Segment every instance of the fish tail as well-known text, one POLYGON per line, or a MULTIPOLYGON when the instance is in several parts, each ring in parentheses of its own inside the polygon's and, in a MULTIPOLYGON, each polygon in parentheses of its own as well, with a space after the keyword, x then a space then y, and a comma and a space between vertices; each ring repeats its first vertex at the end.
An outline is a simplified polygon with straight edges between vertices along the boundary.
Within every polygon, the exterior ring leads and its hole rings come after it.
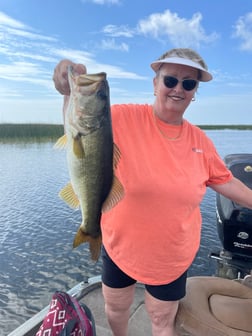
POLYGON ((81 228, 79 228, 76 234, 73 242, 73 246, 74 248, 78 246, 83 243, 88 242, 92 260, 97 261, 99 258, 101 249, 102 239, 100 234, 98 237, 94 238, 84 232, 83 231, 81 228))

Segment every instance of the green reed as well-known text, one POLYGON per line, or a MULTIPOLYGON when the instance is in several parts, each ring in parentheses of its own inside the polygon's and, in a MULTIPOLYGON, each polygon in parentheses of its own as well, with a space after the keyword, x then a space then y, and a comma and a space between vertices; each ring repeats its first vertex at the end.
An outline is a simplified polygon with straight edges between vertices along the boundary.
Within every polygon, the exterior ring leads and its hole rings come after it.
POLYGON ((252 130, 252 125, 246 124, 242 124, 244 125, 200 125, 198 126, 202 129, 209 130, 222 130, 226 129, 241 130, 252 130))
MULTIPOLYGON (((4 123, 0 125, 0 142, 13 142, 20 141, 31 142, 36 141, 34 142, 50 141, 50 140, 54 141, 58 138, 63 135, 64 131, 63 125, 53 124, 12 124, 4 123)), ((200 128, 206 130, 221 130, 225 129, 248 130, 252 130, 252 125, 199 125, 200 128)))
POLYGON ((63 135, 64 131, 63 125, 43 124, 9 124, 0 124, 0 142, 27 141, 43 141, 54 140, 58 138, 63 135))

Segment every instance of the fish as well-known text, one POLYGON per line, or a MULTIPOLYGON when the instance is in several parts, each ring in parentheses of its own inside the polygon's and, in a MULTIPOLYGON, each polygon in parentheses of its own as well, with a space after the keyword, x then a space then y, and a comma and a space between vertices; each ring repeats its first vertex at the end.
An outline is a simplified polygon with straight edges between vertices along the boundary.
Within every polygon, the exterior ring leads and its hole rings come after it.
POLYGON ((120 158, 121 154, 119 149, 113 141, 113 137, 110 106, 110 101, 109 86, 105 72, 90 74, 75 75, 71 66, 68 68, 68 77, 70 88, 70 96, 65 118, 65 133, 55 144, 55 148, 65 148, 66 152, 68 169, 70 178, 70 182, 59 192, 59 195, 71 208, 81 208, 82 221, 73 241, 74 248, 83 243, 88 242, 92 260, 98 260, 102 242, 102 238, 100 222, 102 213, 108 211, 116 205, 124 196, 124 188, 114 173, 120 158))

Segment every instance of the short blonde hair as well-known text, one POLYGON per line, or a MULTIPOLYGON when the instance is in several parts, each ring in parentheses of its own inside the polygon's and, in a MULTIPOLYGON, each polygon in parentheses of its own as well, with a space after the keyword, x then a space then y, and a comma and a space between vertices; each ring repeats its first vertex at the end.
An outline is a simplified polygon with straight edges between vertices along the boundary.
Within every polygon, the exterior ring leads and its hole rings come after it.
POLYGON ((168 63, 186 65, 197 69, 198 71, 198 80, 201 81, 205 82, 209 81, 213 78, 212 77, 211 73, 208 72, 208 68, 207 65, 203 59, 198 53, 191 49, 187 48, 175 48, 168 51, 163 54, 155 61, 150 64, 152 69, 156 72, 157 75, 159 75, 160 70, 164 64, 168 63))
POLYGON ((194 61, 194 62, 199 64, 206 70, 208 70, 208 66, 207 65, 203 59, 198 53, 191 49, 187 48, 175 48, 166 52, 160 56, 158 60, 161 60, 170 57, 178 57, 188 59, 194 61))

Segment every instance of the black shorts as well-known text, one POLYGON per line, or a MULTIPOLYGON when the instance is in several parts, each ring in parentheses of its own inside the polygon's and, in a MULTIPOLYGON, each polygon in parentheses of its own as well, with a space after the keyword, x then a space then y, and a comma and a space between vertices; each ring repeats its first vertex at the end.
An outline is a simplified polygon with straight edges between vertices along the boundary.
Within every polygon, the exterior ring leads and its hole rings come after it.
MULTIPOLYGON (((104 247, 102 247, 102 251, 101 253, 103 265, 102 274, 102 282, 106 285, 112 288, 123 288, 135 284, 137 281, 126 274, 114 263, 107 253, 104 247)), ((179 300, 185 296, 186 288, 187 270, 179 278, 168 284, 162 285, 151 285, 145 284, 146 290, 154 297, 160 300, 167 301, 175 301, 179 300)))

